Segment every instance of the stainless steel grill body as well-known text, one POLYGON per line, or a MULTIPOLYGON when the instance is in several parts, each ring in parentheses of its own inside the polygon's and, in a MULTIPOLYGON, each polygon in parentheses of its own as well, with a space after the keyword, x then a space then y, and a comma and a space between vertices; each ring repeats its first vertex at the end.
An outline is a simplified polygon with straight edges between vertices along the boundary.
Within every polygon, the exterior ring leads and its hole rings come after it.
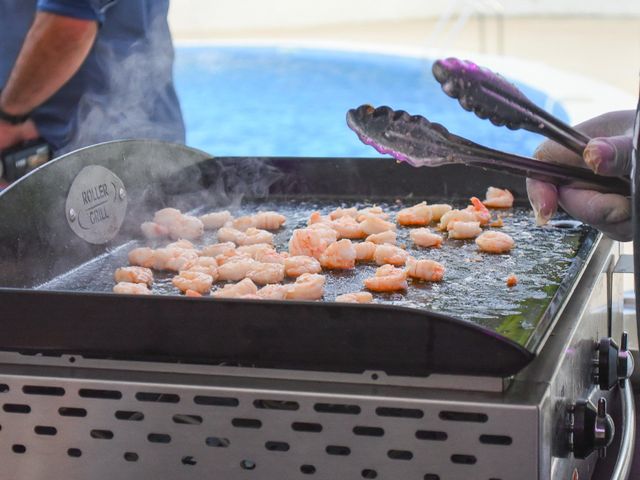
POLYGON ((517 376, 509 380, 440 376, 421 380, 395 379, 369 372, 364 375, 261 371, 233 368, 82 359, 68 356, 52 358, 3 353, 0 368, 0 453, 0 478, 32 479, 51 478, 84 479, 221 478, 230 479, 357 478, 482 480, 570 478, 576 468, 580 478, 590 478, 596 456, 577 461, 568 450, 567 408, 578 399, 602 395, 593 387, 593 360, 596 342, 610 331, 610 324, 621 321, 621 311, 609 309, 611 298, 621 294, 608 273, 616 261, 618 244, 601 237, 585 271, 537 358, 517 376))

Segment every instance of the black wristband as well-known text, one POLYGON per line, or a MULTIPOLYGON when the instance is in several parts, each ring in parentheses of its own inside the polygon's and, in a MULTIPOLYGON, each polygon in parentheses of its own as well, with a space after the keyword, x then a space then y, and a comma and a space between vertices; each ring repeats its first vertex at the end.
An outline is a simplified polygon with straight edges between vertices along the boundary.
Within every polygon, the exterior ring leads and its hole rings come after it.
MULTIPOLYGON (((4 121, 12 125, 19 125, 25 122, 30 118, 31 112, 25 114, 19 115, 13 115, 6 112, 0 107, 0 120, 4 121)), ((0 97, 2 92, 0 88, 0 97)))

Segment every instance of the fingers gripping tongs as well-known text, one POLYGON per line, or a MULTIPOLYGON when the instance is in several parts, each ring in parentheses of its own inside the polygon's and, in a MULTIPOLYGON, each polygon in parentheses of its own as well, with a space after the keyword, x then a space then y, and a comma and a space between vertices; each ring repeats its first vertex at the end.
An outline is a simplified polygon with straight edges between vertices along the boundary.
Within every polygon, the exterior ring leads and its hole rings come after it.
MULTIPOLYGON (((382 153, 389 154, 400 161, 405 161, 414 166, 437 166, 449 163, 463 163, 501 171, 536 179, 559 185, 573 185, 605 192, 630 195, 630 179, 625 177, 608 177, 597 175, 588 169, 566 165, 542 162, 530 157, 525 157, 488 148, 451 133, 442 125, 430 122, 422 116, 413 116, 403 111, 395 111, 388 107, 375 108, 368 105, 364 105, 348 111, 347 120, 349 127, 356 132, 361 140, 382 153)), ((581 156, 590 139, 586 136, 537 106, 513 85, 498 74, 467 61, 450 58, 436 61, 433 66, 433 73, 447 95, 458 99, 464 110, 473 111, 479 118, 488 119, 494 124, 514 130, 522 128, 549 138, 581 156)))

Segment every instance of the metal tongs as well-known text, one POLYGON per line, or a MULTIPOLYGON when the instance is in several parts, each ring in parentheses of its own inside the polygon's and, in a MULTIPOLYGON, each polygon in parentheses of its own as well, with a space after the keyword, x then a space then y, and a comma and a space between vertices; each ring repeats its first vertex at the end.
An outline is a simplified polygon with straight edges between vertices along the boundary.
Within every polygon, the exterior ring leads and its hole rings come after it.
MULTIPOLYGON (((629 177, 611 177, 598 175, 586 168, 543 162, 535 159, 488 148, 451 133, 442 125, 430 122, 422 116, 413 116, 403 111, 395 111, 388 107, 375 108, 369 105, 363 105, 347 112, 347 123, 364 143, 372 146, 381 153, 389 154, 400 161, 405 161, 414 166, 438 166, 450 163, 463 163, 514 174, 544 181, 558 185, 572 185, 604 192, 631 195, 631 185, 629 177)), ((547 137, 581 156, 590 138, 538 107, 515 86, 498 74, 467 61, 451 58, 434 62, 432 72, 447 95, 458 99, 460 104, 465 110, 472 111, 480 118, 490 120, 495 126, 506 126, 510 129, 524 129, 547 137)))

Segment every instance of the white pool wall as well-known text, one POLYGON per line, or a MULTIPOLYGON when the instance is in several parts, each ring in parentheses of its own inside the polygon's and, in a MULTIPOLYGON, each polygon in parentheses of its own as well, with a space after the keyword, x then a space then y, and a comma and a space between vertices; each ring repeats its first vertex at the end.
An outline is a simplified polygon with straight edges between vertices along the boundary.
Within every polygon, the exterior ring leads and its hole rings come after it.
POLYGON ((200 32, 299 27, 361 22, 410 20, 418 18, 437 18, 451 10, 458 12, 469 10, 486 13, 501 12, 507 16, 548 15, 595 16, 605 15, 612 16, 640 15, 640 0, 446 0, 403 0, 396 2, 385 0, 179 0, 172 0, 170 18, 173 31, 179 34, 196 34, 200 32))

